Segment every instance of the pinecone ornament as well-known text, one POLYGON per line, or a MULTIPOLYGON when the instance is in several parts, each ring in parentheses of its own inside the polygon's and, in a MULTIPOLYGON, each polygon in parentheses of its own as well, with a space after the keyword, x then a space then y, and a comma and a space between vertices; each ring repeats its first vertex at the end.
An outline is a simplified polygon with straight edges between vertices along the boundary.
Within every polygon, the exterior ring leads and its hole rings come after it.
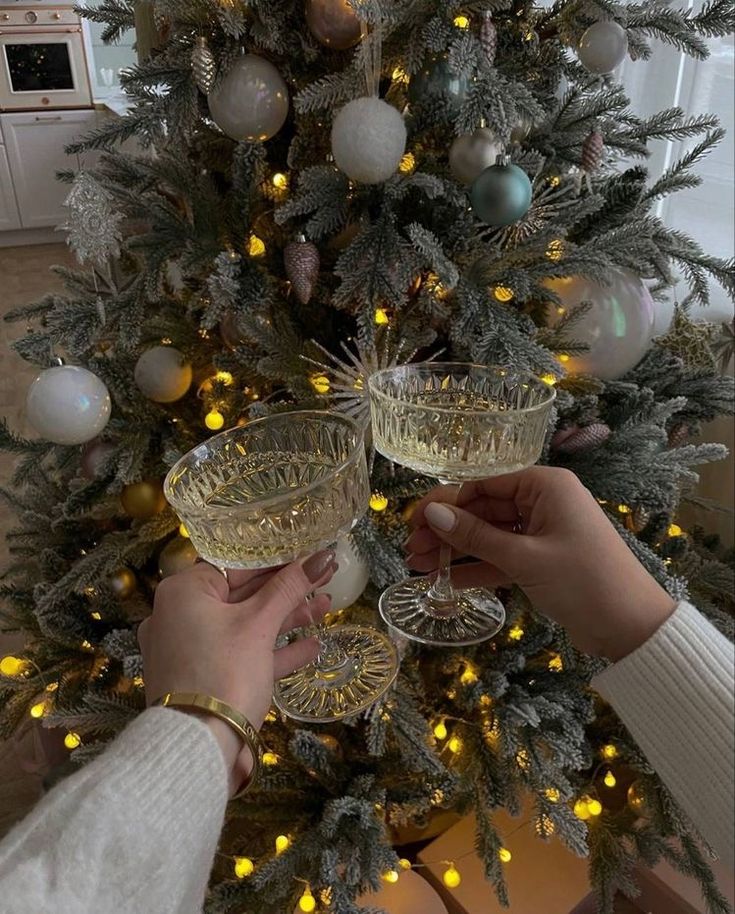
POLYGON ((302 305, 306 305, 311 299, 319 273, 320 257, 317 247, 303 235, 298 235, 295 240, 286 245, 284 252, 284 264, 286 274, 291 283, 296 298, 302 305))
POLYGON ((480 30, 479 39, 489 65, 493 66, 497 49, 497 31, 493 21, 491 11, 486 10, 483 15, 483 19, 480 30))
POLYGON ((553 436, 551 442, 551 449, 562 454, 573 454, 599 447, 607 441, 611 433, 611 429, 604 423, 598 422, 582 428, 575 425, 560 429, 553 436))
POLYGON ((192 51, 191 62, 194 80, 200 91, 206 95, 210 93, 214 85, 216 74, 216 63, 205 36, 199 36, 192 51))
POLYGON ((581 152, 581 166, 585 173, 589 175, 595 172, 599 167, 601 163, 604 151, 604 140, 602 134, 597 128, 593 128, 584 141, 581 152))
POLYGON ((686 445, 689 441, 689 430, 686 424, 678 424, 671 429, 668 436, 668 444, 669 448, 678 448, 686 445))

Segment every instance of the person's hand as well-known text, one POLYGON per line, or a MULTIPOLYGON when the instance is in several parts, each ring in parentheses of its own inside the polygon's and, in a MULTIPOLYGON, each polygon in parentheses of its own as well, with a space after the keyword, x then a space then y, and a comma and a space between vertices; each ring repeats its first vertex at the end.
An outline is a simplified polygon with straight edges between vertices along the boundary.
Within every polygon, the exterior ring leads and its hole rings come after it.
POLYGON ((619 660, 647 640, 674 610, 675 602, 639 563, 587 489, 567 469, 536 467, 516 473, 467 483, 460 489, 440 486, 425 496, 411 516, 413 531, 406 544, 410 569, 428 573, 437 569, 441 542, 452 545, 454 557, 471 556, 481 561, 454 566, 451 576, 457 587, 519 585, 536 608, 566 628, 576 646, 584 652, 619 660))
MULTIPOLYGON (((302 639, 276 650, 275 643, 279 633, 319 620, 330 607, 330 597, 324 594, 313 597, 307 604, 305 597, 317 588, 328 583, 337 567, 333 551, 323 551, 307 559, 281 568, 258 571, 228 571, 229 581, 211 565, 203 562, 164 580, 157 586, 152 615, 139 625, 138 636, 143 658, 146 698, 148 705, 170 691, 201 692, 225 702, 245 715, 257 729, 261 726, 270 706, 274 681, 315 659, 319 648, 315 639, 302 639)), ((241 784, 253 766, 250 753, 226 723, 203 713, 202 720, 210 727, 222 749, 228 768, 232 793, 241 784)))

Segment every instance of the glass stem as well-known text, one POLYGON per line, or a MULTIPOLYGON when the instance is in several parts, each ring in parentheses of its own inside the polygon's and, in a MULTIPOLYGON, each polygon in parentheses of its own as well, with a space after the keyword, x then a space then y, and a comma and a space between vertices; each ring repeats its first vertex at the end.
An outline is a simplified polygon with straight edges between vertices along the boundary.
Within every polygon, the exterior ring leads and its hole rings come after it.
MULTIPOLYGON (((438 573, 432 586, 428 592, 428 597, 434 602, 447 604, 448 611, 454 604, 455 592, 451 580, 451 561, 452 551, 451 546, 443 543, 440 549, 438 573)), ((448 503, 455 504, 461 488, 461 484, 456 490, 455 498, 448 503)))

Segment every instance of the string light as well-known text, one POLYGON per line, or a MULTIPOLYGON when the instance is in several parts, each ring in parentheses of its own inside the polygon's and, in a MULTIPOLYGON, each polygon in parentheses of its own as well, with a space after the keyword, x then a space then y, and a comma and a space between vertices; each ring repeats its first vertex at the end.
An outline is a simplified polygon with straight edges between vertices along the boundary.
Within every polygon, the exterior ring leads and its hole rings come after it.
POLYGON ((558 187, 561 182, 561 177, 558 175, 551 175, 548 180, 551 187, 558 187))
POLYGON ((409 77, 405 70, 400 66, 396 66, 392 72, 392 77, 393 81, 400 83, 408 84, 409 80, 409 77))
POLYGON ((625 515, 632 513, 632 509, 628 506, 624 504, 619 504, 617 507, 618 512, 625 515))
POLYGON ((142 676, 135 676, 133 679, 133 683, 134 687, 139 688, 144 688, 144 680, 142 676))
POLYGON ((545 798, 551 803, 555 804, 559 802, 561 796, 560 791, 556 788, 551 787, 546 789, 544 793, 545 798))
POLYGON ((508 639, 515 641, 520 641, 523 637, 525 633, 523 628, 519 624, 515 624, 508 630, 508 639))
POLYGON ((189 532, 185 524, 182 522, 179 526, 178 531, 180 536, 186 539, 190 538, 189 532))
POLYGON ((559 362, 563 364, 565 364, 569 362, 571 357, 567 354, 563 353, 557 356, 559 362))
POLYGON ((555 239, 550 242, 546 252, 546 257, 553 262, 557 262, 561 260, 564 254, 564 247, 562 239, 555 239))
POLYGON ((218 409, 214 408, 209 411, 205 417, 205 426, 212 431, 218 431, 222 429, 225 423, 225 420, 223 415, 218 409))
POLYGON ((550 659, 548 663, 548 667, 549 671, 554 672, 559 672, 563 671, 563 662, 562 657, 558 654, 554 654, 550 659))
POLYGON ((46 701, 42 701, 31 706, 29 713, 32 718, 37 719, 42 718, 46 714, 48 710, 48 706, 46 701))
POLYGON ((280 172, 276 172, 272 177, 272 183, 277 189, 282 190, 286 189, 288 185, 288 177, 284 174, 280 172))
POLYGON ((399 874, 396 870, 392 869, 383 873, 381 877, 383 881, 389 884, 394 884, 398 882, 399 874))
POLYGON ((310 914, 315 911, 316 905, 316 901, 312 893, 309 885, 307 884, 302 895, 299 900, 298 905, 300 911, 305 912, 305 914, 310 914))
POLYGON ((327 394, 330 390, 330 382, 328 376, 317 373, 310 376, 310 384, 317 394, 327 394))
POLYGON ((450 751, 454 754, 458 754, 462 751, 463 745, 461 738, 455 735, 456 736, 452 736, 447 745, 450 751))
POLYGON ((378 512, 384 511, 388 506, 388 499, 381 493, 376 492, 371 495, 369 502, 369 505, 372 510, 378 512))
POLYGON ((78 733, 72 732, 68 732, 64 739, 64 744, 67 749, 71 750, 75 749, 81 745, 81 738, 78 733))
POLYGON ((249 876, 253 873, 255 867, 253 862, 249 857, 235 856, 234 859, 234 873, 238 879, 243 879, 249 876))
POLYGON ((478 682, 478 676, 476 671, 471 664, 468 664, 460 677, 460 681, 462 685, 469 686, 478 682))
POLYGON ((613 760, 617 758, 619 754, 618 748, 612 743, 607 743, 601 747, 600 753, 603 759, 608 760, 613 760))
POLYGON ((672 523, 668 528, 667 532, 669 537, 677 537, 682 536, 684 532, 682 528, 678 524, 672 523))
POLYGON ((280 854, 284 852, 289 848, 291 843, 290 838, 286 835, 278 835, 275 840, 275 845, 276 853, 280 854))
POLYGON ((587 804, 587 807, 591 816, 596 817, 600 816, 603 810, 603 807, 601 803, 598 799, 590 799, 587 804))
POLYGON ((375 324, 381 326, 390 324, 390 319, 387 311, 383 308, 378 307, 380 308, 376 308, 374 315, 374 320, 375 324))
POLYGON ((50 682, 46 687, 46 691, 50 693, 52 693, 58 690, 58 686, 59 686, 58 682, 50 682))
POLYGON ((403 155, 398 166, 398 171, 402 174, 410 174, 414 171, 416 163, 414 153, 408 152, 403 155))
POLYGON ((483 694, 479 700, 479 705, 484 708, 488 708, 492 706, 492 699, 488 694, 483 694))
POLYGON ((102 617, 101 613, 97 611, 90 612, 90 616, 93 620, 97 621, 101 621, 102 617))
POLYGON ((508 287, 502 286, 496 286, 493 291, 494 296, 499 302, 506 303, 510 301, 514 298, 514 291, 508 287))
POLYGON ((279 760, 277 755, 272 752, 268 751, 264 752, 261 759, 264 765, 269 766, 274 766, 278 764, 279 760))
POLYGON ((266 250, 265 242, 255 234, 251 234, 248 240, 247 250, 249 255, 254 258, 262 256, 266 250))
POLYGON ((453 862, 451 862, 443 874, 442 879, 445 886, 451 889, 457 888, 461 882, 461 875, 455 866, 453 862))
POLYGON ((463 14, 459 14, 454 18, 453 23, 457 28, 463 29, 467 29, 470 25, 470 21, 468 17, 463 14))
POLYGON ((16 657, 12 655, 7 655, 0 660, 0 673, 5 676, 10 677, 20 676, 30 668, 30 664, 21 658, 16 657))
POLYGON ((603 781, 606 787, 610 788, 614 788, 617 784, 617 780, 612 770, 608 769, 604 776, 603 781))
POLYGON ((502 863, 509 863, 512 859, 512 854, 510 850, 505 847, 500 847, 498 851, 498 857, 502 863))
POLYGON ((400 858, 398 862, 401 869, 405 871, 411 869, 412 867, 411 861, 406 858, 400 858))
POLYGON ((552 386, 556 384, 558 380, 556 376, 550 373, 545 373, 540 375, 540 379, 545 383, 550 386, 552 386))
POLYGON ((433 733, 435 737, 440 740, 443 740, 447 738, 448 733, 446 725, 444 721, 440 721, 436 723, 433 729, 433 733))
POLYGON ((80 648, 87 652, 91 652, 94 650, 93 645, 86 639, 81 642, 80 648))
POLYGON ((214 380, 222 384, 227 387, 233 386, 234 380, 233 376, 230 371, 220 370, 215 373, 214 380))
POLYGON ((588 806, 588 798, 582 797, 575 802, 573 810, 575 815, 578 818, 583 821, 589 820, 591 816, 588 806))

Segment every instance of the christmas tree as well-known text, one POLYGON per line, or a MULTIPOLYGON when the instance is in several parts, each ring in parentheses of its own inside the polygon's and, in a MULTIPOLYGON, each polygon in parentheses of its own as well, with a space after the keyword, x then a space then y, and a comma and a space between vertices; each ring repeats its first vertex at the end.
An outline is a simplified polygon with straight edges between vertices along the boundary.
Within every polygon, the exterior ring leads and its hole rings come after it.
MULTIPOLYGON (((723 457, 723 447, 688 442, 701 423, 732 409, 732 383, 716 371, 711 329, 690 319, 689 305, 707 303, 711 278, 734 291, 733 269, 654 215, 660 197, 698 184, 691 169, 723 136, 715 117, 672 109, 640 119, 611 73, 627 54, 645 60, 654 37, 697 57, 707 56, 706 38, 733 30, 729 0, 712 0, 695 14, 660 1, 636 4, 560 0, 541 10, 525 0, 305 0, 104 0, 84 14, 103 24, 109 42, 137 24, 140 61, 122 77, 133 106, 75 145, 88 164, 69 181, 69 238, 83 266, 63 273, 69 289, 9 315, 30 325, 16 350, 42 370, 29 393, 28 413, 41 438, 26 441, 3 425, 0 444, 19 456, 11 490, 2 493, 19 518, 9 540, 12 561, 3 578, 3 627, 27 633, 26 649, 0 663, 1 734, 8 735, 30 715, 61 731, 75 761, 90 759, 145 706, 136 624, 148 614, 157 581, 196 559, 188 533, 163 497, 161 480, 179 456, 218 430, 292 408, 343 409, 364 420, 366 376, 377 368, 435 356, 531 370, 558 391, 542 462, 569 468, 593 491, 643 565, 676 597, 686 595, 721 628, 731 631, 730 571, 710 539, 675 524, 681 497, 694 498, 695 465, 723 457), (658 176, 642 164, 656 139, 692 139, 688 152, 658 176), (676 294, 680 303, 670 333, 653 340, 653 308, 676 294)), ((689 824, 616 717, 587 687, 600 663, 581 654, 516 591, 503 594, 509 623, 489 644, 451 649, 406 645, 396 686, 359 717, 320 728, 270 715, 262 733, 269 750, 258 787, 230 805, 206 911, 284 912, 294 907, 352 914, 358 892, 398 873, 401 827, 424 823, 441 810, 474 811, 478 825, 476 849, 501 900, 508 855, 491 816, 533 797, 533 827, 542 841, 557 836, 576 853, 587 854, 601 912, 611 912, 615 891, 634 892, 633 868, 665 858, 700 881, 711 912, 728 910, 689 824)), ((401 547, 411 506, 434 482, 376 456, 371 465, 371 507, 345 544, 338 618, 376 624, 379 592, 406 574, 401 547)))

